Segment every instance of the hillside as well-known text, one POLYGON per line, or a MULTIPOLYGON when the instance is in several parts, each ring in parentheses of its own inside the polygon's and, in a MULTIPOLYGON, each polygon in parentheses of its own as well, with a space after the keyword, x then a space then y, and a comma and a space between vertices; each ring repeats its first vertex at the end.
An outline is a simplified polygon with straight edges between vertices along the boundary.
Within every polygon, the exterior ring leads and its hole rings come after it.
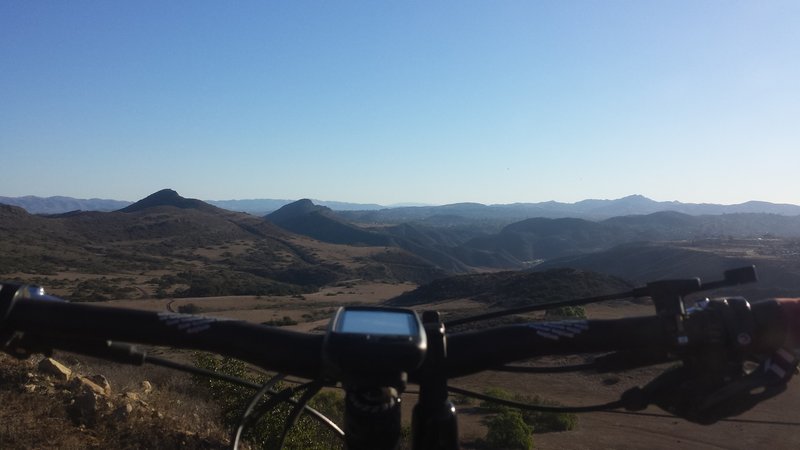
POLYGON ((453 252, 465 263, 470 264, 470 256, 476 252, 480 254, 503 255, 505 259, 497 260, 503 268, 522 268, 553 259, 604 251, 619 245, 638 242, 690 241, 706 239, 757 239, 765 236, 792 239, 800 237, 800 217, 790 217, 771 214, 729 214, 717 216, 694 216, 670 211, 650 214, 616 217, 597 222, 573 218, 554 219, 546 218, 528 219, 510 224, 497 233, 480 236, 459 245, 453 252))
POLYGON ((573 269, 557 269, 540 272, 524 272, 516 271, 463 275, 439 279, 387 301, 389 305, 408 306, 415 306, 455 299, 469 299, 483 303, 490 307, 513 307, 548 302, 561 301, 576 298, 626 291, 632 288, 630 284, 618 278, 597 273, 573 269))
MULTIPOLYGON (((533 267, 547 261, 602 252, 620 245, 642 242, 673 242, 728 238, 759 238, 764 235, 790 239, 800 236, 800 218, 770 214, 730 214, 715 216, 696 216, 670 211, 615 217, 598 222, 576 218, 531 218, 509 224, 495 233, 490 233, 465 225, 434 226, 416 222, 388 226, 365 228, 347 222, 341 215, 305 199, 287 206, 266 217, 287 230, 326 242, 350 245, 378 245, 401 248, 432 265, 452 274, 488 269, 523 269, 533 267)), ((463 204, 456 207, 482 211, 486 206, 475 204, 463 204)))
POLYGON ((540 259, 546 259, 571 254, 589 252, 605 248, 624 238, 618 230, 598 223, 585 220, 568 218, 558 219, 534 218, 508 225, 498 234, 479 237, 465 243, 461 246, 463 250, 476 250, 493 253, 502 253, 510 255, 515 259, 518 266, 522 266, 527 262, 540 259))
POLYGON ((351 245, 388 246, 393 245, 392 241, 386 236, 368 231, 343 221, 336 216, 331 209, 323 206, 315 205, 311 200, 303 199, 287 205, 266 216, 266 219, 282 228, 295 233, 305 235, 324 242, 351 245))
POLYGON ((401 251, 386 251, 383 247, 355 251, 346 246, 320 248, 319 244, 286 231, 260 218, 224 210, 194 199, 185 199, 172 190, 162 190, 120 211, 110 212, 79 212, 50 216, 32 215, 17 207, 0 206, 0 273, 3 277, 46 285, 56 293, 76 300, 95 300, 160 296, 185 296, 283 294, 310 292, 338 280, 361 278, 367 279, 426 281, 441 275, 437 270, 401 251))
POLYGON ((744 295, 757 299, 769 297, 792 297, 800 295, 800 265, 797 258, 800 253, 800 243, 777 241, 779 247, 771 247, 770 242, 742 240, 700 242, 681 245, 677 243, 635 243, 622 245, 600 252, 560 258, 545 262, 535 267, 536 271, 548 271, 560 268, 567 268, 599 272, 640 284, 655 280, 698 277, 707 280, 719 280, 725 270, 751 265, 756 265, 759 276, 759 283, 727 289, 723 291, 734 295, 744 295))
POLYGON ((448 232, 404 224, 386 228, 366 229, 347 222, 341 218, 329 208, 315 204, 310 200, 304 199, 285 206, 264 218, 291 232, 307 236, 328 243, 361 246, 393 247, 405 250, 409 253, 408 257, 418 259, 417 264, 426 264, 448 272, 466 272, 471 269, 449 254, 449 243, 454 243, 452 236, 448 232))

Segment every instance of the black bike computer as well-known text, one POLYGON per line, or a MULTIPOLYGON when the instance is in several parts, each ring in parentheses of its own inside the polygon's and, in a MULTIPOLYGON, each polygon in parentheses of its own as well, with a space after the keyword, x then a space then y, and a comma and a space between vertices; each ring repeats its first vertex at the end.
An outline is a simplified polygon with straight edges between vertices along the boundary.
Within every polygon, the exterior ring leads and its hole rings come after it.
POLYGON ((358 306, 354 307, 340 307, 331 321, 324 343, 324 357, 329 366, 340 377, 344 375, 357 375, 361 373, 386 373, 407 372, 418 368, 423 362, 427 347, 425 331, 416 313, 410 309, 358 306))

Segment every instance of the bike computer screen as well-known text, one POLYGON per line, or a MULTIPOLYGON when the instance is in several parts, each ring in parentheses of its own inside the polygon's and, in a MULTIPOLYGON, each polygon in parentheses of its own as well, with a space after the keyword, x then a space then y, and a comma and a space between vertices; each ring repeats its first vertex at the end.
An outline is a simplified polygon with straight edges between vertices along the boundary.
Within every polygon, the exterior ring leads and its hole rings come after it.
POLYGON ((345 309, 339 320, 338 332, 347 333, 377 335, 413 336, 419 333, 418 327, 415 315, 409 311, 383 310, 349 310, 345 309))
POLYGON ((415 312, 409 309, 395 308, 361 307, 343 307, 338 310, 332 320, 325 339, 324 351, 326 361, 339 372, 351 373, 384 371, 403 372, 415 369, 422 363, 426 349, 426 339, 424 329, 415 312))

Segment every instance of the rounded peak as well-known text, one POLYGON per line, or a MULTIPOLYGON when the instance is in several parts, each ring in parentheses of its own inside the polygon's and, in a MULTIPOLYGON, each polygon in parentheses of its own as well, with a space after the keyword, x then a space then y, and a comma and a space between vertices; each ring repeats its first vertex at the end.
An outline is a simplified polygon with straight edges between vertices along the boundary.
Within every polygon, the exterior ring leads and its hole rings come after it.
POLYGON ((296 208, 317 208, 321 206, 316 205, 312 200, 307 198, 303 198, 291 203, 285 206, 290 206, 296 208))
POLYGON ((206 209, 216 208, 206 203, 196 199, 185 198, 179 195, 175 190, 169 189, 162 189, 127 207, 120 210, 122 212, 135 212, 150 208, 162 206, 170 206, 183 209, 206 209))
POLYGON ((179 199, 183 198, 176 191, 172 189, 167 188, 158 191, 145 198, 147 199, 151 198, 170 199, 179 199))
POLYGON ((283 206, 279 209, 267 215, 266 218, 275 223, 279 223, 302 216, 314 213, 326 213, 331 212, 330 208, 314 204, 310 199, 301 199, 283 206))

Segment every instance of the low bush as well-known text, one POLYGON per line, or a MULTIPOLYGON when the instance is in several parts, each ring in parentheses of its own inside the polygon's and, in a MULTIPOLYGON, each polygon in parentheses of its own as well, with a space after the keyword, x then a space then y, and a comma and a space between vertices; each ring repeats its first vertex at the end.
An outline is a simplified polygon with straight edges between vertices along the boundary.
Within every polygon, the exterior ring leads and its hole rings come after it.
MULTIPOLYGON (((214 379, 198 378, 196 383, 219 402, 222 422, 228 427, 233 428, 238 426, 242 414, 255 392, 251 389, 214 379)), ((291 428, 283 448, 288 449, 303 449, 316 450, 341 449, 342 445, 332 432, 305 415, 301 415, 296 424, 291 428)), ((287 416, 293 405, 284 403, 265 414, 254 424, 245 430, 244 438, 260 448, 276 448, 284 429, 287 416)), ((261 384, 265 381, 265 377, 255 375, 245 363, 231 358, 222 358, 203 353, 196 353, 195 364, 206 369, 246 379, 261 384)), ((324 414, 336 418, 343 417, 344 401, 335 393, 325 393, 316 394, 310 404, 324 414)), ((279 382, 273 389, 280 391, 287 386, 279 382)))
POLYGON ((177 309, 178 312, 184 314, 198 314, 201 312, 201 308, 195 304, 193 303, 188 303, 183 305, 179 305, 177 309))
MULTIPOLYGON (((533 432, 540 433, 567 431, 574 429, 577 425, 577 417, 574 413, 554 412, 518 411, 525 423, 533 428, 533 432)), ((528 404, 548 406, 558 406, 558 402, 547 401, 536 395, 529 395, 513 394, 501 388, 494 387, 486 389, 484 393, 491 396, 506 400, 511 400, 528 404)), ((480 407, 489 412, 499 414, 508 411, 517 411, 516 409, 502 405, 498 403, 489 401, 482 401, 480 407)))
POLYGON ((571 318, 580 319, 585 319, 586 317, 585 309, 581 306, 565 306, 563 307, 555 308, 546 310, 545 315, 548 319, 553 318, 567 319, 571 318))
POLYGON ((263 325, 272 326, 283 326, 296 325, 298 322, 290 317, 285 315, 282 319, 275 319, 263 322, 262 323, 263 325))
POLYGON ((520 450, 529 450, 533 448, 533 440, 532 436, 533 428, 526 424, 521 414, 515 411, 510 410, 506 410, 494 416, 487 424, 488 428, 486 439, 486 443, 489 448, 497 449, 520 450))

